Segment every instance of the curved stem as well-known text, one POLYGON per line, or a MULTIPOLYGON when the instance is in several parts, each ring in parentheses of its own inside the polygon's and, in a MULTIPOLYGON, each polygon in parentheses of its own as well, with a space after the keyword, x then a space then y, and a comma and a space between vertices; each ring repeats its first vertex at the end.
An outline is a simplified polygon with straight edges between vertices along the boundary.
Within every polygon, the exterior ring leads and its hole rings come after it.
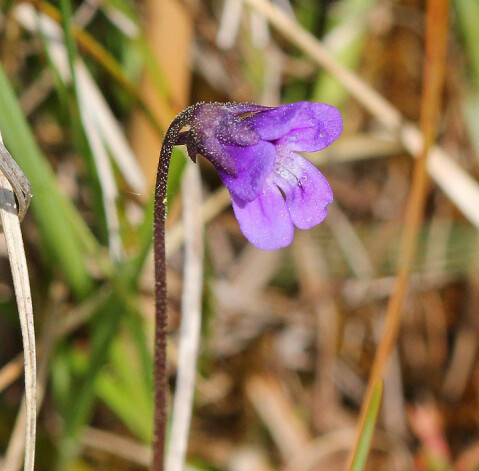
POLYGON ((154 252, 155 274, 155 299, 156 305, 155 326, 154 363, 154 423, 152 471, 164 471, 164 456, 167 414, 167 406, 166 402, 167 394, 166 351, 167 325, 166 274, 165 231, 167 182, 172 150, 177 143, 178 136, 182 128, 190 122, 194 108, 193 105, 179 114, 170 125, 165 135, 158 165, 155 192, 154 215, 154 252))

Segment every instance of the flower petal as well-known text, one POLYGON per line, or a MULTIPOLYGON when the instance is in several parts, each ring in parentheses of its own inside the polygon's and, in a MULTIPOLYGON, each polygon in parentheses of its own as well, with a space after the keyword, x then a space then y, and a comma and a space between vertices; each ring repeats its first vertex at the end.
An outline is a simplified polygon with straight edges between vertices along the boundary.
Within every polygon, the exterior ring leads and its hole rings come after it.
POLYGON ((274 109, 258 113, 245 119, 259 134, 263 140, 279 141, 275 144, 287 146, 289 150, 309 152, 320 150, 328 146, 339 137, 342 131, 342 119, 338 110, 333 106, 321 103, 300 102, 278 107, 274 109))
POLYGON ((230 192, 243 201, 251 201, 255 199, 259 193, 267 176, 272 172, 276 156, 276 149, 274 145, 268 142, 260 141, 258 144, 246 147, 224 146, 230 156, 234 161, 237 169, 236 176, 231 175, 225 172, 220 168, 216 168, 223 182, 230 192))
POLYGON ((220 144, 227 145, 232 145, 247 146, 256 144, 259 140, 259 135, 245 120, 237 116, 221 104, 213 104, 205 103, 196 105, 190 124, 190 132, 199 144, 205 144, 205 138, 216 138, 220 144))
POLYGON ((300 229, 308 229, 318 224, 323 221, 327 214, 327 206, 333 202, 333 195, 330 186, 326 179, 315 166, 305 159, 295 153, 291 153, 287 155, 278 155, 273 175, 274 182, 280 187, 285 196, 287 205, 294 225, 300 229))
POLYGON ((259 133, 261 139, 272 141, 276 140, 282 137, 291 130, 296 116, 303 106, 308 105, 306 101, 285 105, 259 112, 244 119, 259 133))
POLYGON ((318 151, 325 148, 335 141, 342 134, 342 118, 338 110, 334 107, 330 105, 321 103, 307 103, 297 114, 292 122, 291 130, 281 138, 275 145, 282 146, 287 146, 288 150, 307 152, 318 151))
POLYGON ((294 234, 294 227, 285 201, 280 191, 276 185, 270 183, 266 183, 258 197, 254 200, 250 202, 244 202, 232 195, 232 204, 236 218, 244 235, 252 244, 261 249, 266 250, 273 250, 287 246, 292 242, 294 234))
POLYGON ((235 161, 225 147, 219 143, 216 137, 203 137, 199 144, 195 139, 192 146, 190 143, 190 147, 196 146, 198 152, 211 162, 219 172, 220 168, 224 172, 234 177, 237 177, 238 169, 235 161))

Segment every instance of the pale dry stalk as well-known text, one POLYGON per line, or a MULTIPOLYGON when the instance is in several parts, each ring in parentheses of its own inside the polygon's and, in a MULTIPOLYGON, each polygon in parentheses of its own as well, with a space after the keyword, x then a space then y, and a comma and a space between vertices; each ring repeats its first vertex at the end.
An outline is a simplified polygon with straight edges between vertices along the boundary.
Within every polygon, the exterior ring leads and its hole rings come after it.
MULTIPOLYGON (((25 253, 20 225, 20 218, 13 188, 2 167, 0 171, 0 217, 6 242, 8 255, 10 263, 22 334, 24 354, 25 378, 25 413, 20 433, 12 436, 3 465, 3 470, 8 471, 10 469, 9 451, 16 448, 25 448, 24 471, 33 471, 35 454, 36 420, 36 359, 32 301, 25 253)), ((5 147, 0 133, 0 146, 2 155, 7 155, 12 159, 5 147)), ((24 180, 28 182, 21 171, 19 171, 19 181, 24 180)), ((26 207, 27 209, 30 197, 28 185, 26 207)), ((23 198, 22 191, 17 198, 23 198)), ((23 417, 23 405, 20 411, 23 417)))

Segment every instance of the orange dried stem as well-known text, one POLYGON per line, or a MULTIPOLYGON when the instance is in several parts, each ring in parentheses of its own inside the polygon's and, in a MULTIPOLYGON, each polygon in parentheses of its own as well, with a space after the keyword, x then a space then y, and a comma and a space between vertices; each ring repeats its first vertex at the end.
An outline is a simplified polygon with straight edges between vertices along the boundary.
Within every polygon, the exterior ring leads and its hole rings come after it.
POLYGON ((405 295, 409 284, 411 269, 416 254, 418 233, 422 222, 428 186, 428 177, 426 167, 428 153, 435 140, 440 109, 444 81, 449 13, 449 0, 428 0, 426 24, 426 61, 423 76, 423 90, 421 104, 421 129, 423 136, 423 148, 415 164, 412 184, 406 207, 404 229, 402 233, 398 271, 393 292, 388 304, 383 333, 376 352, 364 400, 362 404, 355 445, 350 454, 346 469, 350 470, 358 445, 372 397, 374 386, 382 377, 391 353, 395 346, 398 334, 405 295))

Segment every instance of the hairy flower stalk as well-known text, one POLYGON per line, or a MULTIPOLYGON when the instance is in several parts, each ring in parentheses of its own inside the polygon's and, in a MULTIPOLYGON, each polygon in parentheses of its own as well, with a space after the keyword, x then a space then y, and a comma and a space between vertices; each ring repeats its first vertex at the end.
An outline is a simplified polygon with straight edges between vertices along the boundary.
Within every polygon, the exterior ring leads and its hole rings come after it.
POLYGON ((169 126, 163 142, 158 165, 155 191, 154 214, 154 254, 155 276, 155 302, 156 306, 155 319, 154 362, 154 423, 152 471, 164 471, 164 458, 167 405, 166 342, 167 338, 166 283, 165 225, 166 213, 166 198, 167 182, 172 150, 176 143, 181 129, 189 124, 194 107, 189 107, 178 115, 169 126))
POLYGON ((226 103, 200 103, 187 108, 174 119, 165 136, 159 160, 155 193, 154 235, 156 316, 154 361, 155 365, 155 407, 152 470, 163 471, 166 421, 166 328, 167 324, 166 303, 165 221, 167 179, 172 150, 175 145, 186 145, 189 156, 195 163, 199 153, 212 163, 231 195, 233 209, 243 234, 254 245, 266 251, 288 246, 293 241, 294 227, 308 229, 322 222, 327 214, 327 207, 333 200, 331 189, 327 181, 317 168, 297 153, 317 151, 326 147, 339 137, 342 131, 342 120, 338 110, 328 104, 300 102, 273 108, 250 104, 226 103))

